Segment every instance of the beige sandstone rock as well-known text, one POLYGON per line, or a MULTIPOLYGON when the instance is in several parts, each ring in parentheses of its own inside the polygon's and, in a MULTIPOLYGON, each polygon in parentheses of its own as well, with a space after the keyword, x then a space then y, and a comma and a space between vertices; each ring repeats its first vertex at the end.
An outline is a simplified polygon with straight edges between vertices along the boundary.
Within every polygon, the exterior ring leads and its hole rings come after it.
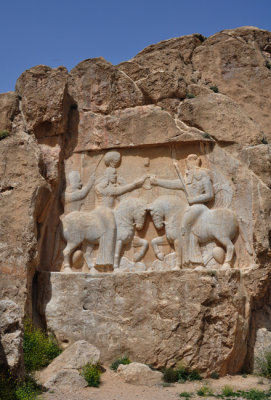
POLYGON ((192 58, 194 68, 201 71, 201 81, 207 83, 214 84, 219 88, 219 92, 229 97, 242 107, 245 113, 257 123, 268 139, 271 139, 270 126, 269 99, 269 89, 271 82, 271 75, 270 71, 266 66, 266 59, 263 50, 267 48, 270 41, 271 33, 252 27, 244 27, 234 30, 225 30, 210 37, 195 49, 192 58))
POLYGON ((6 93, 1 93, 0 96, 0 131, 5 130, 6 130, 11 133, 11 129, 13 118, 14 120, 15 115, 18 111, 18 98, 15 92, 8 92, 6 93))
POLYGON ((48 326, 56 335, 59 341, 72 343, 80 339, 87 340, 91 337, 91 342, 101 350, 101 362, 111 362, 123 354, 128 354, 130 359, 159 367, 170 366, 183 359, 192 367, 210 373, 215 369, 222 375, 227 372, 232 373, 241 368, 247 351, 246 339, 249 327, 248 322, 249 313, 248 304, 239 270, 217 271, 212 274, 204 271, 184 270, 180 271, 148 272, 131 274, 124 273, 96 276, 79 273, 75 275, 71 274, 51 273, 50 277, 45 273, 40 274, 39 279, 40 294, 39 301, 40 312, 45 313, 48 326), (69 305, 69 309, 65 312, 65 305, 67 301, 66 293, 73 290, 73 300, 69 305))
POLYGON ((118 376, 126 383, 136 385, 140 385, 153 386, 162 383, 163 374, 158 371, 152 371, 147 365, 135 362, 133 362, 127 365, 120 365, 117 370, 118 376))
POLYGON ((211 135, 220 142, 236 142, 245 145, 256 145, 260 143, 263 138, 263 133, 259 125, 249 118, 239 105, 229 98, 221 94, 217 94, 210 92, 210 94, 206 94, 200 95, 192 99, 185 100, 179 107, 179 111, 178 115, 181 120, 190 125, 195 126, 211 135))
POLYGON ((140 90, 130 78, 111 64, 102 58, 95 58, 86 60, 78 64, 69 74, 69 92, 78 105, 79 111, 108 114, 115 110, 122 109, 143 104, 143 96, 140 90))
POLYGON ((182 78, 178 78, 172 73, 156 71, 147 77, 137 81, 137 84, 147 98, 151 99, 155 103, 160 100, 167 98, 175 97, 180 99, 185 98, 186 94, 186 84, 182 78))
POLYGON ((84 366, 88 363, 97 364, 100 358, 100 351, 95 347, 89 343, 85 340, 78 340, 61 353, 58 357, 53 360, 49 366, 40 373, 39 378, 40 382, 46 386, 46 387, 50 387, 54 385, 60 385, 64 384, 71 378, 72 381, 77 381, 76 385, 82 383, 82 379, 78 377, 78 370, 84 366))
POLYGON ((0 322, 0 368, 10 368, 11 372, 22 376, 24 371, 23 360, 22 337, 22 320, 20 310, 17 304, 10 300, 0 300, 0 313, 1 317, 0 322))
MULTIPOLYGON (((77 370, 73 369, 63 369, 59 371, 56 374, 49 378, 49 380, 44 383, 44 387, 52 390, 56 388, 61 390, 61 388, 70 388, 74 390, 82 388, 87 387, 87 383, 77 370)), ((42 373, 39 375, 42 376, 42 373)))
POLYGON ((18 79, 16 85, 16 92, 21 100, 20 108, 25 125, 25 130, 36 134, 38 138, 45 136, 52 136, 65 133, 67 126, 67 121, 69 102, 67 95, 67 84, 68 74, 66 68, 60 67, 53 69, 44 65, 40 65, 25 71, 18 79))
POLYGON ((264 362, 266 354, 271 352, 271 332, 269 331, 265 328, 261 328, 257 330, 256 339, 254 350, 254 372, 258 373, 262 373, 261 372, 259 368, 261 362, 264 362))
MULTIPOLYGON (((54 331, 61 343, 87 339, 100 348, 103 359, 111 361, 128 351, 132 359, 161 366, 172 365, 183 357, 191 367, 200 369, 205 374, 217 370, 222 374, 239 372, 245 365, 252 370, 256 332, 264 327, 271 332, 268 316, 271 308, 269 292, 271 202, 270 198, 270 97, 271 33, 250 26, 220 32, 207 39, 197 34, 168 40, 149 46, 129 61, 113 66, 102 58, 85 60, 68 73, 64 67, 53 69, 40 65, 24 72, 18 80, 15 93, 0 94, 0 129, 9 129, 11 136, 0 141, 0 195, 1 207, 0 230, 0 299, 17 303, 20 318, 26 313, 39 318, 36 295, 39 294, 39 310, 48 327, 54 331), (209 207, 231 201, 230 211, 236 215, 238 226, 233 243, 232 269, 221 269, 227 251, 213 242, 201 247, 200 251, 204 264, 195 269, 194 265, 181 271, 172 271, 176 266, 176 246, 168 229, 157 234, 154 211, 145 210, 143 227, 126 238, 118 254, 120 264, 132 272, 112 273, 112 266, 90 274, 84 274, 97 258, 98 244, 94 245, 91 259, 89 244, 81 243, 71 259, 78 258, 76 276, 60 273, 40 274, 38 284, 34 271, 60 271, 63 266, 63 250, 66 244, 63 238, 60 216, 73 210, 88 212, 107 202, 107 212, 112 214, 126 198, 135 197, 150 205, 160 196, 171 194, 185 200, 177 173, 201 195, 208 193, 212 203, 202 201, 198 204, 209 207), (195 153, 202 162, 189 182, 189 172, 185 165, 187 157, 195 153), (104 162, 111 148, 118 148, 123 158, 119 166, 112 161, 104 162), (87 187, 88 192, 73 202, 65 203, 67 188, 70 195, 87 187), (136 182, 139 186, 118 196, 111 187, 123 188, 136 182), (110 191, 107 197, 105 182, 111 178, 110 191), (75 172, 76 179, 69 182, 70 172, 75 172), (209 89, 216 85, 220 93, 216 94, 209 89), (87 186, 93 173, 96 181, 87 186), (208 190, 199 188, 201 184, 209 186, 208 190), (164 185, 172 185, 176 188, 166 189, 164 185)), ((1 338, 9 354, 19 354, 20 342, 1 338)), ((17 369, 19 360, 11 356, 8 362, 17 369)), ((74 224, 74 232, 79 237, 78 225, 74 224)), ((220 220, 218 231, 224 230, 220 220)), ((123 208, 119 215, 126 215, 123 208)))

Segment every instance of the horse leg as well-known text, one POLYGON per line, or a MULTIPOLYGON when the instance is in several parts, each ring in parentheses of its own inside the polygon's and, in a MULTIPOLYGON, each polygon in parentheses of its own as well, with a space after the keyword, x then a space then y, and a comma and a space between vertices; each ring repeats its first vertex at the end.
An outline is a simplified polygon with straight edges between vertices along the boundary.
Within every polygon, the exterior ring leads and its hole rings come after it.
POLYGON ((134 244, 141 247, 139 251, 134 254, 134 261, 137 262, 141 260, 144 256, 148 248, 148 241, 144 239, 140 238, 137 236, 135 236, 134 239, 134 244))
POLYGON ((92 244, 88 243, 86 249, 85 253, 84 254, 84 258, 87 264, 90 271, 93 269, 94 269, 94 264, 91 256, 94 246, 94 244, 92 244))
POLYGON ((68 242, 67 243, 67 244, 64 250, 63 249, 64 261, 64 271, 67 272, 72 272, 72 270, 70 264, 70 257, 72 252, 78 245, 78 243, 68 242))
POLYGON ((120 255, 122 247, 122 240, 118 239, 117 240, 115 249, 114 264, 114 269, 119 268, 120 255))
POLYGON ((160 251, 159 247, 158 246, 163 244, 164 242, 164 238, 163 236, 159 236, 151 240, 151 244, 154 252, 157 258, 162 261, 164 260, 164 253, 160 251))
POLYGON ((180 241, 179 239, 175 239, 174 242, 174 246, 177 258, 176 263, 176 269, 181 269, 182 267, 182 250, 181 246, 180 241))
POLYGON ((226 248, 226 253, 225 260, 223 266, 223 268, 231 268, 231 264, 234 253, 234 246, 232 242, 228 237, 222 237, 224 238, 219 237, 221 238, 217 238, 222 245, 226 248))

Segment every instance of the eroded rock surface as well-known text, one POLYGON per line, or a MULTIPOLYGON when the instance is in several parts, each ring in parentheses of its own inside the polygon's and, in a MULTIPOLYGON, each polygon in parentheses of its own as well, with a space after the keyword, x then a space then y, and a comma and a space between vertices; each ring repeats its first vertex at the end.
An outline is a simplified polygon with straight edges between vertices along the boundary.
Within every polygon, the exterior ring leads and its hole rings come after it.
POLYGON ((78 340, 61 353, 58 357, 53 360, 50 365, 39 374, 39 380, 44 386, 49 388, 54 386, 73 385, 77 387, 83 387, 87 386, 86 382, 80 375, 78 371, 88 363, 97 364, 100 359, 100 351, 94 346, 89 343, 85 340, 78 340))
MULTIPOLYGON (((252 370, 256 332, 263 328, 270 329, 268 318, 271 307, 269 282, 271 205, 270 186, 270 132, 271 33, 254 27, 244 27, 220 32, 208 38, 198 34, 167 40, 147 47, 131 60, 114 66, 102 58, 84 60, 69 72, 63 67, 36 66, 24 72, 17 81, 16 92, 0 94, 0 130, 7 130, 10 135, 0 141, 0 197, 1 205, 0 242, 1 300, 14 302, 18 310, 18 322, 26 313, 38 319, 36 295, 38 291, 40 313, 61 342, 88 339, 88 331, 92 332, 94 344, 101 349, 102 358, 112 360, 128 349, 136 361, 171 365, 183 358, 192 366, 205 372, 217 370, 222 374, 240 371, 246 363, 252 370), (190 262, 201 256, 197 271, 192 261, 184 271, 174 271, 178 257, 178 244, 169 230, 160 230, 152 205, 158 196, 178 195, 186 206, 196 203, 180 188, 182 177, 185 185, 195 184, 194 195, 205 195, 195 204, 211 210, 229 208, 236 218, 236 229, 231 235, 231 242, 217 243, 209 236, 207 245, 190 242, 189 246, 197 251, 187 255, 190 262), (68 255, 72 270, 78 274, 74 277, 60 273, 40 276, 41 287, 37 285, 36 271, 63 271, 64 246, 69 242, 62 232, 62 221, 71 211, 90 213, 106 201, 106 212, 114 219, 119 205, 131 197, 140 198, 145 220, 123 241, 113 225, 110 244, 112 261, 95 270, 98 247, 97 242, 90 248, 83 239, 68 255), (118 150, 122 162, 105 161, 113 147, 118 150), (111 176, 111 184, 124 192, 118 195, 112 189, 107 195, 105 182, 111 176), (114 253, 114 237, 122 241, 117 260, 114 253), (187 162, 192 154, 197 164, 189 170, 187 162), (112 272, 119 262, 121 273, 112 272), (90 270, 98 276, 81 274, 90 270), (75 192, 85 193, 72 200, 75 192), (224 263, 234 269, 222 269, 224 263), (74 316, 67 318, 66 309, 74 316)), ((20 365, 19 357, 9 357, 9 349, 0 354, 14 370, 20 365)), ((190 228, 181 221, 177 235, 190 228)), ((225 226, 217 219, 218 232, 225 226)), ((2 349, 8 349, 2 335, 2 349)), ((12 339, 14 347, 22 345, 12 339)), ((18 324, 18 339, 22 327, 18 324)))
POLYGON ((163 374, 158 371, 152 371, 147 365, 135 362, 125 365, 120 365, 117 370, 118 375, 125 383, 129 383, 135 385, 141 385, 152 386, 157 385, 162 383, 163 379, 163 374))

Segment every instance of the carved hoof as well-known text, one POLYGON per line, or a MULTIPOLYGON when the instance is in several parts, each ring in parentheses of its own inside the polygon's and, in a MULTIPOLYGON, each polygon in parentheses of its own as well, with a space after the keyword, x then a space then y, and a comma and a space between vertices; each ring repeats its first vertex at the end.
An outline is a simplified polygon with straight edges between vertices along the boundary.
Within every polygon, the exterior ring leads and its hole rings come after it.
POLYGON ((160 252, 158 253, 157 254, 157 258, 161 261, 163 261, 165 256, 164 253, 160 252))
POLYGON ((73 272, 71 268, 68 266, 64 266, 64 272, 67 273, 72 273, 73 272))
POLYGON ((221 269, 226 270, 227 269, 231 269, 231 265, 228 263, 224 263, 221 269))

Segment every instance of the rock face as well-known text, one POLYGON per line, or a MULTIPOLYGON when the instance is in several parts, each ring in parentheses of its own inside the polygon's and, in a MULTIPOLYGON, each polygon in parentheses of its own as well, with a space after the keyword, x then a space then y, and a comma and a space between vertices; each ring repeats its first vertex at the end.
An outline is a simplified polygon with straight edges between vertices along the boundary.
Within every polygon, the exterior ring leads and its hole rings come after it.
POLYGON ((118 374, 124 382, 136 385, 140 385, 153 386, 162 383, 163 374, 158 371, 153 371, 146 365, 139 363, 134 362, 127 365, 119 365, 117 372, 118 374))
POLYGON ((59 342, 74 342, 81 338, 89 340, 101 350, 101 362, 110 362, 123 354, 128 354, 130 359, 158 367, 171 366, 183 359, 192 367, 208 373, 215 369, 222 375, 227 372, 232 373, 242 367, 247 351, 247 337, 249 333, 249 314, 247 293, 239 270, 208 272, 183 270, 178 271, 139 273, 132 274, 122 273, 94 277, 88 274, 77 273, 76 275, 56 273, 41 273, 39 285, 41 289, 39 306, 45 308, 48 327, 57 334, 59 342), (73 295, 69 308, 65 314, 66 293, 73 289, 73 295))
POLYGON ((102 360, 111 361, 127 351, 133 360, 162 366, 171 365, 183 359, 191 366, 207 374, 215 370, 222 374, 239 372, 243 367, 253 370, 256 333, 264 328, 270 331, 270 259, 271 253, 270 140, 271 33, 251 26, 222 31, 208 38, 196 34, 168 40, 147 47, 131 60, 114 66, 102 58, 84 60, 69 73, 63 66, 55 69, 40 65, 25 71, 18 79, 15 92, 0 94, 0 131, 8 131, 9 135, 0 139, 0 197, 1 203, 0 234, 0 299, 16 309, 16 322, 1 327, 1 363, 19 371, 21 348, 21 319, 26 314, 53 331, 62 345, 84 339, 99 347, 102 360))
POLYGON ((271 332, 269 331, 265 328, 259 328, 257 332, 255 345, 254 350, 254 372, 259 373, 257 372, 261 372, 259 369, 259 363, 265 359, 266 354, 271 352, 271 332))
POLYGON ((21 316, 19 308, 17 304, 10 300, 0 300, 0 311, 1 315, 0 328, 0 370, 3 368, 9 368, 13 374, 18 374, 16 375, 22 376, 24 371, 23 364, 22 337, 22 323, 21 316))

